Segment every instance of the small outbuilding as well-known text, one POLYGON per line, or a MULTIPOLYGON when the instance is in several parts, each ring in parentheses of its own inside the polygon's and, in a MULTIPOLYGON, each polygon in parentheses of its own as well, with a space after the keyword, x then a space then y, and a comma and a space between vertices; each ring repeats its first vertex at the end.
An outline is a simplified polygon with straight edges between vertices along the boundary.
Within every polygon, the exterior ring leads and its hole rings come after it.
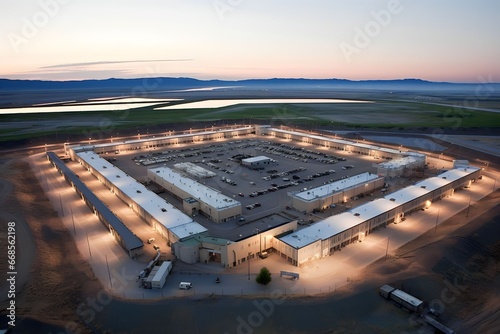
POLYGON ((278 163, 277 162, 277 161, 268 157, 264 156, 259 156, 255 157, 252 157, 240 160, 242 165, 251 169, 262 169, 267 166, 278 163))

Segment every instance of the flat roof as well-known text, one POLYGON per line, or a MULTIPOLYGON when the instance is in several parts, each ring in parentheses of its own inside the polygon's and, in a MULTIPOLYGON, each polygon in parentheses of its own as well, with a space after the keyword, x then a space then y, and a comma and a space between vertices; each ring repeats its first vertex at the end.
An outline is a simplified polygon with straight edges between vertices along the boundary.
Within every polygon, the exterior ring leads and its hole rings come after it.
POLYGON ((372 201, 366 203, 350 210, 349 212, 359 217, 362 221, 366 221, 383 214, 395 208, 400 205, 392 201, 388 200, 384 198, 379 198, 372 201))
POLYGON ((343 213, 329 217, 312 225, 296 231, 293 233, 280 238, 280 240, 297 249, 305 246, 319 240, 324 240, 350 229, 357 225, 374 218, 391 210, 401 205, 442 187, 452 182, 479 170, 480 168, 468 166, 455 169, 445 172, 436 177, 432 177, 413 185, 387 195, 383 197, 359 206, 343 213))
MULTIPOLYGON (((115 166, 110 163, 105 159, 101 157, 93 151, 77 152, 78 156, 91 166, 116 187, 154 218, 169 230, 177 226, 184 225, 193 221, 190 217, 185 214, 156 194, 115 166)), ((201 230, 205 231, 207 230, 197 223, 194 223, 192 231, 197 233, 201 230)))
POLYGON ((252 157, 244 159, 242 159, 242 162, 251 163, 263 161, 273 160, 271 158, 264 156, 258 156, 256 157, 252 157))
POLYGON ((170 267, 171 269, 172 263, 171 261, 164 261, 160 266, 158 270, 155 274, 152 280, 153 281, 161 281, 162 278, 167 271, 168 271, 170 267))
POLYGON ((169 228, 169 230, 181 240, 207 231, 207 229, 198 223, 193 221, 188 223, 169 228))
POLYGON ((143 243, 133 232, 129 230, 117 216, 90 190, 71 169, 68 168, 64 162, 60 160, 54 152, 48 152, 47 156, 57 167, 73 184, 96 209, 120 236, 124 242, 126 249, 131 250, 138 248, 143 247, 143 243))
POLYGON ((443 173, 438 176, 429 178, 397 191, 386 195, 384 198, 389 199, 394 199, 394 202, 400 205, 408 202, 446 185, 467 175, 480 169, 476 167, 469 166, 465 167, 461 167, 450 170, 443 173))
POLYGON ((218 210, 223 210, 239 206, 241 206, 241 203, 223 194, 217 190, 202 184, 197 181, 190 178, 173 169, 166 167, 159 167, 157 168, 151 168, 150 171, 160 178, 172 184, 176 187, 187 193, 193 198, 205 203, 218 210))
POLYGON ((209 170, 190 162, 180 162, 182 163, 178 163, 174 164, 174 168, 178 169, 196 177, 201 178, 207 178, 216 176, 217 174, 209 170))
POLYGON ((81 151, 78 149, 85 150, 92 150, 96 148, 106 147, 110 147, 125 144, 137 144, 149 142, 153 142, 170 139, 181 138, 193 136, 200 136, 219 133, 225 133, 230 132, 247 130, 253 128, 252 126, 245 126, 232 129, 225 129, 209 131, 197 132, 185 134, 176 134, 156 137, 152 137, 140 139, 136 139, 123 141, 116 141, 109 143, 98 144, 92 145, 75 145, 69 146, 75 150, 81 151))
MULTIPOLYGON (((316 242, 322 238, 318 235, 320 231, 316 232, 308 227, 298 230, 292 233, 280 238, 279 239, 283 242, 294 248, 299 249, 316 242)), ((316 225, 320 223, 320 222, 313 224, 316 225)))
POLYGON ((314 200, 318 198, 322 198, 345 190, 352 187, 381 178, 380 176, 367 172, 343 179, 324 185, 293 194, 293 196, 302 200, 306 201, 310 201, 314 200))
POLYGON ((231 243, 233 242, 229 240, 228 239, 216 237, 209 236, 205 236, 200 238, 200 241, 203 242, 224 246, 231 243))
POLYGON ((349 145, 361 148, 371 149, 374 150, 381 151, 393 154, 398 154, 405 155, 409 152, 404 152, 399 150, 378 146, 370 144, 360 143, 355 142, 342 139, 338 139, 330 138, 322 136, 314 135, 300 132, 285 130, 274 128, 266 128, 266 130, 289 134, 299 136, 331 142, 345 145, 349 145))
POLYGON ((401 290, 397 289, 393 291, 392 290, 392 294, 398 297, 414 306, 418 306, 417 307, 423 303, 421 300, 401 290))
POLYGON ((380 168, 393 169, 399 168, 413 163, 421 161, 421 162, 425 161, 425 157, 421 156, 420 156, 411 155, 404 157, 385 162, 382 162, 376 166, 380 168))

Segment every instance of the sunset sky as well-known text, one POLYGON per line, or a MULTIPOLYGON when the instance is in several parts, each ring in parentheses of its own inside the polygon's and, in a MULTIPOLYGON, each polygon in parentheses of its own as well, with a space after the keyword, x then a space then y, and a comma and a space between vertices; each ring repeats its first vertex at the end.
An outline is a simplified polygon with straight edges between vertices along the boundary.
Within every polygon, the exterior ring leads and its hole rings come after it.
POLYGON ((479 82, 486 77, 500 83, 500 19, 500 0, 471 1, 467 0, 345 0, 129 0, 6 0, 1 3, 0 18, 0 78, 66 80, 171 76, 185 76, 203 79, 236 79, 285 77, 367 79, 419 78, 432 81, 479 82))

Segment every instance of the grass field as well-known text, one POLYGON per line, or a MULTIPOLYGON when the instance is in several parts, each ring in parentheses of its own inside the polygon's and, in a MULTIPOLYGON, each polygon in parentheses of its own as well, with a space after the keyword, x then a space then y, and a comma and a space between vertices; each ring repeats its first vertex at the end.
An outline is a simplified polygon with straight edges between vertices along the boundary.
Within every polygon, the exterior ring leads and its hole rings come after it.
POLYGON ((394 128, 402 129, 419 128, 465 128, 500 127, 500 113, 466 109, 462 107, 452 107, 421 102, 379 100, 368 104, 288 104, 266 105, 238 105, 215 109, 153 110, 159 105, 130 110, 110 111, 97 111, 77 113, 18 114, 0 116, 0 141, 8 141, 58 133, 69 133, 101 131, 108 129, 118 129, 155 124, 167 124, 183 122, 195 123, 225 120, 229 121, 243 120, 250 122, 254 120, 267 120, 271 124, 331 126, 344 126, 356 128, 379 128, 383 129, 394 128))

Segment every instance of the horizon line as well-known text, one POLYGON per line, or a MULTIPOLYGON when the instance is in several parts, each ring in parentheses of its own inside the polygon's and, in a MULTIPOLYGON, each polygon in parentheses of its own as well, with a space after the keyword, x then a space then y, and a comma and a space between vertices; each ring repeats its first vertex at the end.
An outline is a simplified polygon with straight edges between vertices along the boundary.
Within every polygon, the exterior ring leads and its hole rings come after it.
POLYGON ((278 77, 256 78, 234 79, 221 79, 217 78, 205 79, 200 79, 195 77, 181 76, 177 77, 163 76, 157 76, 153 77, 136 77, 130 78, 110 77, 102 79, 71 79, 65 80, 43 79, 17 79, 0 77, 0 80, 19 81, 30 81, 53 82, 65 83, 74 82, 96 81, 119 80, 129 80, 152 79, 160 78, 177 79, 191 79, 204 82, 213 81, 220 81, 233 82, 257 80, 305 80, 316 81, 333 80, 353 82, 387 81, 421 81, 422 83, 453 84, 500 84, 500 82, 467 82, 459 81, 455 82, 451 81, 434 81, 418 78, 408 78, 410 77, 403 78, 381 79, 358 79, 336 78, 335 77, 325 78, 289 77, 278 77))

